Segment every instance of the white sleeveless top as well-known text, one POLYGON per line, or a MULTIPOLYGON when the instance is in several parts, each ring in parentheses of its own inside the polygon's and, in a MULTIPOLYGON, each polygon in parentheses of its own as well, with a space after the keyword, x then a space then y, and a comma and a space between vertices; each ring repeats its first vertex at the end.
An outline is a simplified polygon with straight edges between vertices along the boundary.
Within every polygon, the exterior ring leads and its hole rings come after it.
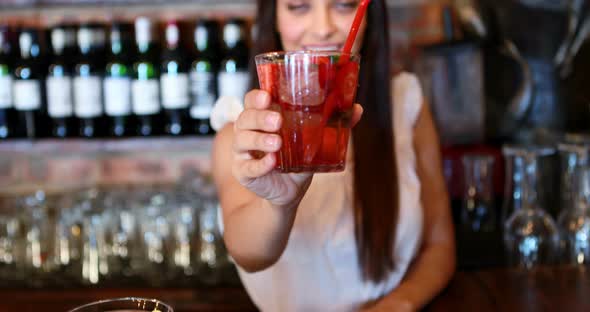
POLYGON ((349 152, 345 171, 338 173, 316 174, 298 209, 294 225, 285 250, 277 263, 262 272, 248 273, 237 267, 241 279, 251 298, 262 312, 314 311, 355 311, 361 305, 387 294, 399 284, 420 247, 423 223, 423 213, 420 198, 420 182, 416 173, 416 159, 413 144, 413 128, 422 106, 422 92, 417 78, 413 74, 403 73, 392 79, 394 135, 399 178, 399 213, 394 250, 396 269, 382 282, 378 284, 363 281, 357 258, 354 232, 353 203, 353 155, 349 152))

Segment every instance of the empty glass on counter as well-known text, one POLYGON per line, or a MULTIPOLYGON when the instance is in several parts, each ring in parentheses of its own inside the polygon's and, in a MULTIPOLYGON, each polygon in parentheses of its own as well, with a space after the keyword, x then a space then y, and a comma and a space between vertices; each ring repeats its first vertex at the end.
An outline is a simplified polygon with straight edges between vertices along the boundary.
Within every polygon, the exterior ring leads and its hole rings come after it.
POLYGON ((138 312, 148 311, 151 312, 174 312, 171 306, 158 300, 154 299, 136 298, 130 297, 128 298, 120 298, 103 300, 91 303, 75 308, 68 312, 92 312, 115 311, 138 312))
POLYGON ((0 285, 4 285, 8 286, 20 281, 24 280, 25 270, 24 264, 25 256, 24 241, 25 239, 23 223, 17 212, 14 202, 3 197, 0 201, 0 285))
POLYGON ((469 232, 490 232, 495 229, 496 221, 496 214, 493 197, 493 169, 494 159, 491 155, 475 154, 473 155, 467 155, 463 156, 462 160, 464 172, 464 188, 463 203, 461 213, 461 226, 464 231, 469 232))
POLYGON ((556 263, 559 250, 559 235, 557 227, 550 215, 546 211, 538 194, 542 194, 539 163, 541 159, 554 153, 554 148, 504 146, 503 151, 507 161, 507 186, 509 191, 504 209, 507 216, 504 226, 504 241, 509 265, 525 269, 530 269, 538 265, 544 265, 556 263))
POLYGON ((114 186, 107 190, 103 198, 103 217, 105 220, 105 231, 106 243, 109 247, 109 252, 107 255, 108 275, 108 279, 114 280, 125 281, 134 276, 135 272, 139 271, 142 262, 140 262, 142 249, 140 245, 140 241, 141 233, 139 227, 138 217, 135 209, 131 205, 132 199, 129 195, 132 191, 123 185, 116 188, 114 186))
POLYGON ((195 286, 200 284, 213 285, 234 283, 235 271, 228 257, 219 228, 218 211, 219 205, 212 182, 196 174, 186 174, 176 185, 112 186, 105 188, 94 187, 50 193, 33 189, 18 194, 14 192, 0 194, 0 279, 3 285, 14 287, 15 285, 36 287, 94 285, 159 286, 195 286))
POLYGON ((168 256, 169 260, 168 265, 169 279, 178 281, 178 283, 185 284, 189 283, 194 277, 197 272, 199 264, 197 254, 200 247, 200 239, 198 230, 199 226, 197 213, 200 208, 200 200, 196 192, 190 192, 179 190, 170 199, 169 206, 168 221, 170 225, 170 248, 168 256))

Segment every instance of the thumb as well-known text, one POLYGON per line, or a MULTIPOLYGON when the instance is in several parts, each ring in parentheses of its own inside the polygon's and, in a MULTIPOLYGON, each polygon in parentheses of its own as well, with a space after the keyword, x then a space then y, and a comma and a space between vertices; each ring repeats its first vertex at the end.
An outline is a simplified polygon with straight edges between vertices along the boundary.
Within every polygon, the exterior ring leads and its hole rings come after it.
POLYGON ((361 118, 363 113, 363 109, 361 105, 359 104, 354 104, 353 109, 353 111, 351 123, 351 127, 355 127, 358 122, 359 122, 361 118))

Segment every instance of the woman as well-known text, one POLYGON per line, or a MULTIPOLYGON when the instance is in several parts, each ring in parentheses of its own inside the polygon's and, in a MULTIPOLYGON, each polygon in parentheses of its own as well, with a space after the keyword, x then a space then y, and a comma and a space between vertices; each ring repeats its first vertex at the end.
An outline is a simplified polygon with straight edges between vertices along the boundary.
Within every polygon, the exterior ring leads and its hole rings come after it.
MULTIPOLYGON (((358 99, 362 106, 355 104, 353 119, 354 128, 345 172, 329 174, 280 174, 273 171, 276 161, 274 154, 281 147, 281 138, 276 133, 282 124, 281 115, 269 110, 270 98, 265 91, 253 90, 244 98, 244 109, 234 123, 227 124, 216 136, 213 149, 213 171, 221 202, 225 244, 238 267, 243 282, 252 299, 262 311, 415 311, 421 309, 446 286, 455 269, 455 247, 447 194, 443 182, 437 136, 428 107, 423 103, 419 85, 415 76, 405 73, 390 81, 386 8, 384 0, 373 0, 354 47, 362 56, 358 99), (258 159, 252 158, 252 151, 263 151, 265 156, 258 159)), ((359 0, 258 0, 258 35, 252 54, 279 50, 340 49, 346 40, 359 0)))

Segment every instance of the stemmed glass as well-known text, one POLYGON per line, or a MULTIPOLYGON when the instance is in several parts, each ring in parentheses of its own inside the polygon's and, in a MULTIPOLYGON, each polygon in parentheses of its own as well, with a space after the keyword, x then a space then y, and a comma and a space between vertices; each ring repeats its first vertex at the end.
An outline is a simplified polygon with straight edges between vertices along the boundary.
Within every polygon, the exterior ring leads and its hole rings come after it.
POLYGON ((538 265, 550 264, 555 263, 559 245, 559 235, 557 227, 554 221, 546 211, 539 199, 540 187, 538 162, 541 157, 553 154, 554 150, 550 148, 504 146, 503 151, 509 165, 507 175, 511 178, 509 202, 513 204, 506 209, 511 211, 504 225, 504 240, 509 264, 520 268, 531 269, 538 265))

